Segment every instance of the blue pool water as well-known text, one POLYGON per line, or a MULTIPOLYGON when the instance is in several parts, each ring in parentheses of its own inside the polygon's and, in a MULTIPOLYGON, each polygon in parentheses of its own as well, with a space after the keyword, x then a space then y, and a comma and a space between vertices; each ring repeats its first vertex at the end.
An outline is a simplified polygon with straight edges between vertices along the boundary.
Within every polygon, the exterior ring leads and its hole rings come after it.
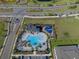
POLYGON ((39 40, 40 38, 38 36, 34 35, 29 35, 27 38, 27 42, 28 40, 33 47, 39 44, 39 40))
POLYGON ((48 33, 52 33, 53 29, 52 26, 46 26, 45 29, 48 33))
MULTIPOLYGON (((47 35, 46 34, 41 32, 42 33, 33 33, 35 34, 29 33, 27 35, 27 33, 22 36, 22 41, 25 41, 29 44, 31 44, 32 48, 36 48, 39 44, 44 44, 42 43, 46 42, 47 38, 47 35)), ((20 44, 18 44, 17 49, 22 51, 26 51, 26 49, 27 51, 26 46, 23 45, 23 46, 20 44)))
POLYGON ((31 47, 36 47, 39 43, 40 45, 40 41, 38 40, 42 39, 37 35, 30 35, 26 38, 26 42, 27 41, 33 46, 31 47))

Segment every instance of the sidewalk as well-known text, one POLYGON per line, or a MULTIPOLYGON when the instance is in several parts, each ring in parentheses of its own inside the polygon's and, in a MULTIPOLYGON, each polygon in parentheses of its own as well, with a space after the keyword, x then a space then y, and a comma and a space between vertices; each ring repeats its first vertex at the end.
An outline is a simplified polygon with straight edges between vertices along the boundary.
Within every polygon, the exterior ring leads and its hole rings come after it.
POLYGON ((7 15, 0 15, 0 17, 21 17, 34 18, 58 18, 63 17, 74 16, 78 16, 79 14, 74 14, 66 15, 66 14, 59 16, 30 16, 26 15, 22 16, 23 15, 17 15, 9 14, 11 15, 5 14, 7 15))

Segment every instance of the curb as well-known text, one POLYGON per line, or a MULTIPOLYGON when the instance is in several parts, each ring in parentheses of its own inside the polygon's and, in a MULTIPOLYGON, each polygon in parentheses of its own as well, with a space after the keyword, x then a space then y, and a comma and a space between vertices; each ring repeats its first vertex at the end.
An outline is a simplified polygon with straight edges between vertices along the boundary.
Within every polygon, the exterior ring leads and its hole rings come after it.
POLYGON ((34 18, 56 18, 63 17, 74 16, 78 16, 79 14, 73 14, 67 15, 69 14, 63 14, 65 15, 57 16, 33 16, 23 15, 25 16, 20 15, 16 16, 18 15, 0 15, 0 17, 21 17, 34 18))

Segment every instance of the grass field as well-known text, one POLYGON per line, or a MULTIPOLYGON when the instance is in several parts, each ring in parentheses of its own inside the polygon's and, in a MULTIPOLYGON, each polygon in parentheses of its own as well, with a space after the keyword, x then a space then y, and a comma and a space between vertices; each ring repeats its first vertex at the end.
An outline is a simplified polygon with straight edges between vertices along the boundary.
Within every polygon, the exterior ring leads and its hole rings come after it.
POLYGON ((78 0, 52 0, 48 2, 41 2, 37 0, 28 0, 26 1, 30 4, 41 4, 45 6, 52 5, 59 5, 72 3, 79 2, 78 0))
MULTIPOLYGON (((0 21, 0 47, 2 47, 3 45, 6 33, 5 29, 6 30, 5 28, 7 27, 7 23, 1 20, 0 21)), ((0 49, 1 49, 2 48, 0 48, 0 49)))
POLYGON ((0 22, 0 45, 2 45, 4 40, 2 39, 5 33, 4 28, 5 30, 5 23, 1 21, 0 22))
POLYGON ((56 24, 57 28, 58 39, 79 39, 79 18, 77 17, 69 17, 65 18, 59 18, 59 20, 56 20, 56 24))
POLYGON ((59 5, 63 4, 74 3, 78 1, 79 0, 58 0, 60 1, 53 3, 59 5))
MULTIPOLYGON (((48 2, 41 2, 37 0, 22 0, 31 5, 34 4, 40 4, 45 6, 52 5, 59 5, 72 3, 79 2, 78 0, 52 0, 48 2)), ((16 1, 18 0, 0 0, 0 5, 1 3, 10 4, 17 4, 16 1)))
POLYGON ((55 24, 55 21, 51 18, 41 18, 43 19, 39 18, 24 18, 24 24, 30 24, 28 23, 37 24, 55 24))
MULTIPOLYGON (((64 18, 56 18, 56 19, 54 19, 55 20, 55 26, 57 26, 55 28, 56 29, 57 35, 58 36, 57 39, 51 39, 51 48, 52 48, 51 50, 52 50, 52 56, 54 52, 54 48, 57 47, 58 45, 72 45, 72 44, 79 44, 79 17, 76 16, 76 17, 66 17, 66 18, 64 17, 64 18)), ((52 57, 53 57, 53 56, 52 57)))
POLYGON ((53 43, 52 44, 53 48, 58 46, 59 45, 70 45, 75 44, 79 44, 79 39, 72 39, 64 40, 60 39, 58 40, 52 40, 53 43))
POLYGON ((0 3, 11 4, 17 3, 16 2, 16 0, 0 0, 0 3))

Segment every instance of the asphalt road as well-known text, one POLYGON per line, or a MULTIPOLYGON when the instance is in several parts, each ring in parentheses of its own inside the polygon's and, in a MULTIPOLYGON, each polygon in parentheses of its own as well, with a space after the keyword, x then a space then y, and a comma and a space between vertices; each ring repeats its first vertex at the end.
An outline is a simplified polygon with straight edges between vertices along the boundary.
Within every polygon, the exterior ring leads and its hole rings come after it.
MULTIPOLYGON (((19 23, 15 23, 13 22, 11 23, 11 27, 12 29, 12 24, 14 23, 13 29, 15 30, 13 30, 11 29, 11 30, 7 40, 6 43, 6 44, 3 49, 3 52, 0 59, 9 59, 11 55, 12 48, 15 41, 15 36, 18 29, 22 21, 22 18, 19 23)), ((13 21, 14 20, 13 18, 12 22, 13 21)))
POLYGON ((79 6, 79 4, 69 4, 65 5, 60 5, 48 7, 29 7, 28 5, 28 7, 25 5, 19 5, 21 6, 13 5, 0 5, 0 8, 8 8, 6 7, 10 8, 14 8, 14 11, 11 13, 7 13, 9 12, 3 13, 4 12, 0 13, 0 15, 12 15, 13 16, 20 15, 24 16, 25 15, 32 15, 30 16, 34 15, 38 16, 36 15, 40 16, 44 16, 49 14, 50 13, 59 15, 63 13, 64 14, 68 14, 73 13, 71 14, 79 13, 79 11, 78 10, 74 11, 76 10, 67 10, 61 13, 61 12, 54 11, 56 12, 53 11, 57 9, 62 9, 67 6, 75 5, 79 6), (31 12, 29 11, 33 9, 34 10, 43 10, 44 12, 31 12), (47 10, 52 10, 49 12, 45 12, 47 10))

